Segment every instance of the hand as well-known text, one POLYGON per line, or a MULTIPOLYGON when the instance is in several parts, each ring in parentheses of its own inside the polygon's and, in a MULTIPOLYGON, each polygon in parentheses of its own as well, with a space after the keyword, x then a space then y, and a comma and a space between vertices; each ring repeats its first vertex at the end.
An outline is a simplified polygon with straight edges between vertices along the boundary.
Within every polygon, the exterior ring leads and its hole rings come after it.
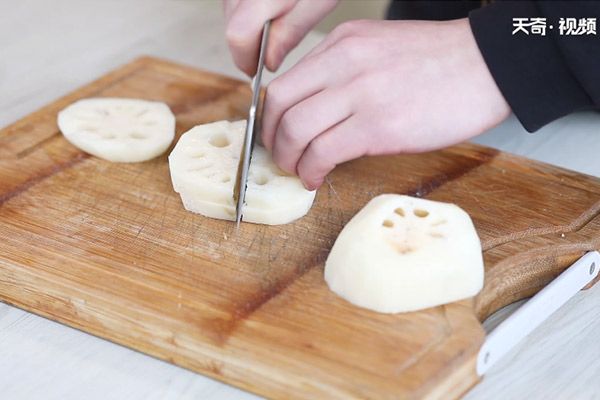
POLYGON ((340 25, 294 67, 273 81, 267 89, 262 130, 263 144, 272 151, 274 161, 285 171, 298 174, 308 189, 315 189, 322 184, 326 175, 338 164, 361 156, 421 152, 442 148, 468 139, 496 125, 509 115, 510 109, 495 83, 477 47, 467 19, 445 22, 405 21, 353 21, 340 25))
POLYGON ((226 22, 226 36, 234 61, 239 68, 251 77, 256 71, 260 40, 264 23, 272 18, 269 40, 266 54, 265 65, 269 70, 274 71, 279 67, 285 57, 321 19, 335 7, 338 0, 224 0, 224 6, 226 22))

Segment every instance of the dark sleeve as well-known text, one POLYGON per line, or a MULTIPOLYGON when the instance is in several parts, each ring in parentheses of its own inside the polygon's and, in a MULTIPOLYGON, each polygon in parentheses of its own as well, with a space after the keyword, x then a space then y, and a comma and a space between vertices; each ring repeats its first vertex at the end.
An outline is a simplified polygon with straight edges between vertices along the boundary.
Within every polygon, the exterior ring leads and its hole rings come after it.
POLYGON ((463 18, 467 17, 472 10, 479 8, 483 3, 479 0, 421 0, 417 1, 411 0, 393 0, 390 4, 386 14, 386 18, 392 20, 433 20, 442 21, 463 18))
POLYGON ((577 110, 600 109, 600 35, 559 35, 559 18, 600 18, 600 2, 590 1, 500 1, 470 13, 469 17, 474 36, 491 73, 504 96, 522 125, 531 133, 552 121, 577 110), (547 27, 546 36, 518 34, 512 35, 513 27, 513 18, 545 17, 547 27))

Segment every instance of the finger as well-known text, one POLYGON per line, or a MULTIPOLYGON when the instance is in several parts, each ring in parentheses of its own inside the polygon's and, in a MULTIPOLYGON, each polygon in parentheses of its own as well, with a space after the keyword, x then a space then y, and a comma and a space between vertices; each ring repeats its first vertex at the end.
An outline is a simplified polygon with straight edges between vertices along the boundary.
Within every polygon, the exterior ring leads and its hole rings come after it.
POLYGON ((236 8, 240 1, 241 0, 226 0, 223 2, 224 10, 225 20, 228 21, 236 8))
POLYGON ((354 116, 351 117, 318 136, 313 140, 303 154, 298 163, 297 171, 303 183, 308 190, 314 190, 322 185, 327 174, 333 170, 337 165, 347 161, 361 157, 367 154, 368 150, 368 144, 367 129, 361 129, 354 116))
POLYGON ((291 69, 271 82, 267 88, 264 107, 262 126, 262 140, 267 149, 272 150, 277 127, 284 112, 296 104, 328 87, 337 86, 344 78, 346 74, 344 67, 339 65, 339 58, 334 54, 324 53, 321 55, 297 64, 291 69))
POLYGON ((277 129, 273 147, 273 159, 280 168, 289 173, 296 173, 296 168, 300 158, 313 139, 350 116, 353 110, 347 94, 336 88, 324 90, 297 104, 285 112, 277 129))
POLYGON ((227 25, 226 34, 227 39, 234 61, 239 68, 250 76, 254 75, 256 71, 259 47, 263 28, 266 21, 276 18, 288 12, 295 4, 297 0, 267 0, 257 1, 245 0, 239 2, 231 16, 227 25))
POLYGON ((302 57, 301 61, 310 58, 319 54, 329 49, 334 45, 344 38, 351 36, 357 32, 357 26, 363 22, 360 21, 349 21, 339 25, 335 28, 316 46, 306 54, 302 57))
POLYGON ((298 45, 298 44, 312 28, 326 16, 337 4, 337 0, 322 0, 318 1, 310 0, 299 0, 296 4, 289 12, 274 20, 271 29, 270 40, 266 56, 266 65, 269 70, 274 71, 279 67, 288 53, 298 45))

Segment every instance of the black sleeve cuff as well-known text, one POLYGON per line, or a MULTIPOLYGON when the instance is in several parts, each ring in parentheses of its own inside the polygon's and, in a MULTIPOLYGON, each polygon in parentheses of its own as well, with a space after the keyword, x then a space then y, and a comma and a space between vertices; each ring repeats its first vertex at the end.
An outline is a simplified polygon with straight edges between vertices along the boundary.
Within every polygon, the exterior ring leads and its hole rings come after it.
POLYGON ((547 20, 546 36, 518 33, 512 36, 513 26, 513 18, 543 17, 533 1, 501 1, 469 13, 470 25, 479 48, 493 77, 512 110, 526 130, 530 132, 536 131, 547 123, 578 110, 593 108, 593 104, 591 99, 572 74, 555 41, 555 35, 558 29, 558 21, 547 20), (554 25, 554 29, 550 29, 550 25, 554 25))

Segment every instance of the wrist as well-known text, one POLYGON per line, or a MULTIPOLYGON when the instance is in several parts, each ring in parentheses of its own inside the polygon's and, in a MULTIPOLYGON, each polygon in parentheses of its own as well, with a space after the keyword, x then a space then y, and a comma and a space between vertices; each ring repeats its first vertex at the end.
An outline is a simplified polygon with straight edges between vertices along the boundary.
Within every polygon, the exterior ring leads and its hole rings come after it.
POLYGON ((482 129, 487 130, 500 123, 510 115, 511 109, 490 71, 486 62, 478 46, 469 22, 468 18, 450 22, 455 24, 462 46, 461 46, 463 54, 466 73, 466 79, 470 80, 473 89, 479 98, 488 118, 483 124, 482 129))

